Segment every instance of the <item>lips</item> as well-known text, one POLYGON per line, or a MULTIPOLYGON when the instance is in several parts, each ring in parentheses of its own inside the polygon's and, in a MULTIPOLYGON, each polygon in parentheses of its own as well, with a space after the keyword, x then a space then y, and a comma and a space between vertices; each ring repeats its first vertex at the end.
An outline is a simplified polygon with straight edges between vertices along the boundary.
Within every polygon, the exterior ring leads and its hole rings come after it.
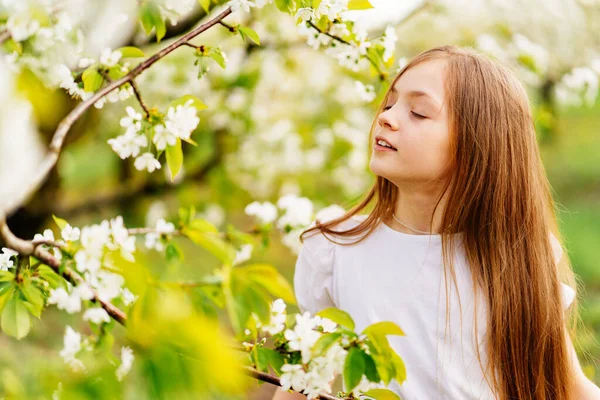
POLYGON ((388 140, 383 137, 384 136, 377 135, 374 140, 375 140, 375 145, 377 145, 381 146, 377 143, 381 140, 385 142, 392 147, 391 148, 391 149, 397 151, 397 148, 388 140))

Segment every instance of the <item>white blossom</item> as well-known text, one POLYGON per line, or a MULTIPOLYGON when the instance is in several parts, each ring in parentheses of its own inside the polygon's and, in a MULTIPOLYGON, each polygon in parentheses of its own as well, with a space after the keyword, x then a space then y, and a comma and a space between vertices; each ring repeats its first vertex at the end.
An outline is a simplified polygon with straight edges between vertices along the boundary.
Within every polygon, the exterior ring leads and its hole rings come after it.
POLYGON ((314 11, 313 9, 308 7, 303 7, 305 8, 299 8, 296 13, 295 18, 296 20, 300 20, 304 22, 308 21, 314 17, 314 11))
POLYGON ((281 368, 282 374, 280 378, 280 382, 282 390, 286 391, 292 389, 297 392, 301 392, 306 386, 306 373, 303 368, 301 364, 284 364, 281 368))
POLYGON ((147 152, 137 157, 134 163, 135 168, 141 171, 146 170, 150 173, 156 170, 161 168, 160 162, 156 159, 152 153, 147 152))
POLYGON ((81 273, 88 271, 94 273, 101 268, 101 261, 96 255, 92 254, 84 249, 77 251, 74 257, 76 263, 76 267, 78 271, 83 272, 81 273))
POLYGON ((147 146, 147 137, 144 135, 137 135, 134 131, 129 130, 123 135, 121 135, 116 138, 109 139, 108 143, 121 159, 125 159, 129 157, 138 157, 141 148, 147 146))
POLYGON ((84 367, 80 360, 76 359, 75 357, 82 347, 81 344, 81 335, 69 326, 67 325, 63 341, 64 347, 59 354, 63 359, 65 363, 69 364, 73 370, 83 370, 84 367))
POLYGON ((171 131, 166 129, 164 125, 158 125, 153 128, 155 133, 152 140, 158 150, 164 150, 168 146, 174 146, 177 142, 177 138, 171 131))
POLYGON ((100 269, 95 275, 88 275, 88 281, 96 290, 99 299, 103 301, 110 301, 121 294, 121 289, 124 283, 124 279, 121 275, 100 269))
POLYGON ((193 101, 190 99, 183 105, 178 105, 175 107, 169 107, 165 123, 165 128, 177 137, 186 140, 190 138, 192 132, 197 126, 200 120, 197 115, 197 109, 192 105, 193 101))
POLYGON ((123 302, 125 306, 128 306, 137 300, 137 296, 133 294, 130 290, 126 288, 122 288, 121 290, 121 294, 123 302))
POLYGON ((80 234, 80 229, 76 227, 72 227, 69 223, 61 230, 61 235, 64 240, 67 241, 75 241, 79 240, 80 234))
POLYGON ((49 304, 56 304, 58 309, 64 310, 68 313, 75 313, 81 311, 81 300, 91 300, 93 297, 93 293, 89 287, 85 284, 82 284, 68 291, 62 287, 51 290, 47 302, 49 304))
POLYGON ((102 51, 99 62, 107 67, 111 67, 116 65, 120 60, 123 54, 119 51, 113 51, 109 48, 106 48, 102 51))
POLYGON ((34 19, 32 20, 30 15, 27 13, 19 13, 17 14, 11 15, 6 24, 6 29, 10 32, 11 36, 14 40, 18 42, 23 41, 27 39, 38 31, 40 27, 40 22, 34 19))
POLYGON ((236 11, 242 10, 245 12, 250 12, 250 8, 255 7, 257 6, 250 0, 231 0, 228 4, 230 5, 233 12, 238 12, 236 11))
POLYGON ((271 304, 270 311, 270 322, 266 325, 262 325, 258 320, 257 324, 263 331, 271 335, 278 334, 284 330, 287 318, 286 311, 286 306, 285 302, 281 299, 277 299, 271 304))
POLYGON ((90 308, 85 311, 83 315, 83 321, 89 321, 95 324, 108 323, 110 322, 110 317, 108 313, 104 309, 100 307, 96 307, 94 308, 90 308))
POLYGON ((293 194, 289 194, 284 196, 283 196, 278 200, 277 205, 281 209, 285 210, 285 214, 279 218, 277 225, 280 229, 284 228, 286 226, 290 226, 294 227, 299 226, 305 226, 311 223, 313 216, 313 205, 309 198, 303 197, 299 197, 293 194))
POLYGON ((301 351, 303 363, 307 363, 311 357, 311 348, 322 334, 314 329, 317 325, 317 320, 311 317, 310 312, 306 312, 302 315, 298 314, 296 316, 296 324, 293 330, 287 329, 284 334, 285 337, 288 341, 289 348, 294 351, 301 351))
POLYGON ((162 234, 170 234, 174 232, 175 231, 175 227, 173 223, 169 222, 162 218, 161 218, 157 220, 156 224, 156 228, 157 233, 162 234))
POLYGON ((18 253, 11 249, 4 247, 2 249, 2 254, 0 254, 0 271, 6 271, 10 268, 13 267, 14 263, 11 259, 11 257, 19 255, 18 254, 18 253))
POLYGON ((246 261, 250 259, 252 254, 253 246, 252 244, 245 244, 241 246, 240 250, 237 251, 236 254, 235 258, 233 262, 233 265, 237 265, 246 261))
POLYGON ((118 381, 122 381, 125 376, 130 372, 135 357, 134 357, 132 349, 128 347, 122 347, 121 352, 121 363, 115 372, 118 381))
POLYGON ((373 85, 365 85, 360 81, 355 81, 355 87, 361 99, 362 100, 368 103, 374 100, 376 96, 376 93, 374 88, 373 85))
POLYGON ((385 63, 394 55, 396 43, 398 38, 396 34, 396 29, 392 26, 387 26, 384 34, 383 41, 384 53, 382 58, 385 63))
MULTIPOLYGON (((141 123, 142 119, 141 113, 135 111, 130 105, 126 107, 127 116, 120 119, 120 125, 128 130, 126 132, 133 131, 134 134, 139 132, 142 127, 141 123)), ((114 91, 110 93, 115 93, 114 91)))
POLYGON ((43 232, 43 234, 38 234, 40 233, 35 234, 33 238, 34 241, 39 240, 55 241, 54 240, 54 236, 53 231, 49 229, 45 229, 43 232))
POLYGON ((164 245, 160 239, 161 239, 160 234, 159 234, 155 232, 150 232, 145 235, 145 247, 148 249, 153 249, 157 251, 161 252, 165 249, 164 245))
POLYGON ((265 202, 261 203, 256 200, 245 207, 245 213, 250 216, 254 216, 260 220, 262 224, 272 223, 277 217, 277 210, 276 206, 269 202, 265 202))

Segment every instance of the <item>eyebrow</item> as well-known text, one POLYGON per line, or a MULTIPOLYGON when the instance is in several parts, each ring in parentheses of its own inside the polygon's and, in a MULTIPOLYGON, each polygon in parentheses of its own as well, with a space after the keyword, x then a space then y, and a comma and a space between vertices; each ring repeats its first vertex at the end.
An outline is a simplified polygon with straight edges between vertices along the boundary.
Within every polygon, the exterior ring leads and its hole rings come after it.
MULTIPOLYGON (((439 106, 439 101, 438 101, 430 94, 424 91, 420 90, 411 90, 406 93, 407 98, 408 97, 427 97, 439 106)), ((392 93, 397 94, 397 91, 395 87, 392 87, 391 92, 392 93)))

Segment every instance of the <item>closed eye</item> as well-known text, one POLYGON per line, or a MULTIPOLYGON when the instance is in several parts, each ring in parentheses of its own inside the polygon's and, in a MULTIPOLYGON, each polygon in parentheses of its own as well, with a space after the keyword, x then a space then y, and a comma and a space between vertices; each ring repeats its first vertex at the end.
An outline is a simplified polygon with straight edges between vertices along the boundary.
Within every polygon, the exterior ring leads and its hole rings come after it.
POLYGON ((428 117, 423 116, 412 111, 410 112, 418 119, 425 119, 428 117))

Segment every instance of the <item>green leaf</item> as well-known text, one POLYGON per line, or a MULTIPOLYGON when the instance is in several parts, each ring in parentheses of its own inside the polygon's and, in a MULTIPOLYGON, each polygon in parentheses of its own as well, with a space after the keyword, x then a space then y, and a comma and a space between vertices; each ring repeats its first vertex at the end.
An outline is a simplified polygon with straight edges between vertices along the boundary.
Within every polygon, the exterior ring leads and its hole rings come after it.
POLYGON ((140 49, 136 47, 132 46, 127 46, 117 49, 121 54, 122 58, 140 58, 145 57, 144 52, 140 49))
POLYGON ((37 268, 38 275, 47 282, 49 283, 51 288, 55 289, 64 285, 65 285, 64 279, 59 275, 50 267, 46 265, 42 265, 37 268))
POLYGON ((181 253, 177 247, 174 243, 169 243, 166 247, 166 248, 165 252, 167 261, 171 262, 172 261, 181 259, 182 257, 181 253))
POLYGON ((22 300, 20 300, 17 292, 16 291, 7 302, 2 313, 0 326, 7 335, 20 339, 26 336, 30 332, 31 322, 27 309, 22 300))
POLYGON ((372 389, 364 393, 364 395, 372 398, 376 400, 401 400, 401 399, 397 394, 392 391, 388 389, 381 389, 377 388, 379 389, 372 389))
POLYGON ((208 106, 206 105, 199 99, 195 96, 190 94, 187 94, 177 99, 170 103, 169 107, 171 107, 175 108, 179 105, 184 105, 190 101, 190 105, 194 107, 199 111, 203 110, 208 108, 208 106))
POLYGON ((0 282, 0 313, 4 308, 9 299, 11 299, 13 294, 15 290, 15 285, 11 282, 0 282))
POLYGON ((353 320, 349 314, 339 309, 331 307, 333 308, 328 308, 317 313, 316 315, 320 316, 324 318, 327 318, 340 325, 349 328, 350 330, 354 330, 355 324, 353 320))
POLYGON ((287 303, 296 304, 293 288, 289 282, 279 273, 275 267, 265 264, 252 264, 241 267, 236 267, 232 272, 235 274, 245 274, 248 279, 258 284, 268 291, 272 296, 282 298, 287 303))
POLYGON ((84 90, 88 92, 94 92, 100 88, 103 82, 103 78, 102 76, 95 67, 90 67, 83 72, 82 78, 84 85, 84 90))
POLYGON ((279 10, 286 13, 292 13, 294 10, 294 0, 275 0, 275 3, 279 10))
POLYGON ((153 1, 149 1, 144 4, 140 10, 140 20, 145 31, 148 36, 155 27, 157 42, 159 42, 165 36, 166 32, 166 26, 159 8, 153 1))
POLYGON ((402 384, 406 378, 406 368, 404 362, 400 356, 392 350, 392 351, 388 353, 395 370, 395 375, 394 377, 398 383, 402 384))
POLYGON ((222 52, 221 49, 215 48, 213 48, 209 54, 209 56, 213 58, 222 68, 226 68, 226 62, 222 52))
POLYGON ((21 291, 26 300, 32 305, 35 311, 31 313, 39 318, 39 316, 44 306, 44 302, 43 295, 40 289, 33 284, 29 283, 21 287, 21 291))
POLYGON ((245 37, 247 37, 251 40, 258 45, 260 45, 260 40, 258 35, 252 28, 240 26, 238 29, 243 39, 245 39, 245 37))
POLYGON ((166 151, 166 157, 167 163, 171 172, 172 181, 179 171, 181 167, 183 162, 182 144, 180 138, 177 138, 177 143, 172 146, 167 146, 166 151))
POLYGON ((210 4, 210 0, 199 0, 199 3, 205 11, 207 13, 209 12, 210 4))
POLYGON ((370 355, 363 351, 363 357, 365 360, 365 374, 368 380, 372 382, 380 382, 381 380, 374 360, 371 355, 370 355))
POLYGON ((312 351, 315 356, 320 356, 326 353, 327 350, 337 341, 342 337, 342 334, 338 332, 328 333, 323 335, 317 340, 313 346, 312 351))
POLYGON ((15 279, 15 274, 9 271, 0 271, 0 282, 7 282, 14 281, 15 279))
POLYGON ((367 327, 363 330, 362 334, 372 333, 376 335, 397 335, 404 336, 405 334, 399 326, 393 322, 389 321, 383 321, 371 325, 367 327))
POLYGON ((199 245, 214 255, 225 264, 232 265, 236 253, 233 247, 218 236, 218 233, 208 232, 204 232, 195 228, 190 226, 182 229, 182 234, 186 236, 195 243, 199 245))
POLYGON ((349 392, 357 386, 361 379, 365 370, 365 361, 362 355, 362 350, 356 347, 351 347, 348 352, 345 362, 344 367, 343 376, 345 387, 345 391, 349 392))
POLYGON ((60 230, 64 229, 68 224, 67 221, 54 215, 52 215, 53 218, 55 222, 60 230))
POLYGON ((373 8, 373 7, 368 0, 349 0, 348 5, 348 10, 363 10, 373 8))
POLYGON ((278 375, 281 375, 281 368, 285 363, 283 356, 278 352, 272 349, 267 349, 262 346, 262 351, 266 356, 269 366, 271 366, 278 375))

